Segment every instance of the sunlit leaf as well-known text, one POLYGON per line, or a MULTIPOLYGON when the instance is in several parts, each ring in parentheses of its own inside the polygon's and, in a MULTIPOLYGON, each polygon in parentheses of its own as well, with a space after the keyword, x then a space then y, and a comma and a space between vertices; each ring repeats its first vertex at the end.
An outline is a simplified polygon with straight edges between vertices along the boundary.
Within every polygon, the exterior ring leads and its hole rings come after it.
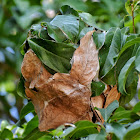
POLYGON ((28 122, 26 127, 25 128, 24 132, 22 136, 24 137, 31 133, 34 129, 38 127, 39 119, 38 121, 38 116, 36 115, 35 117, 28 122))
POLYGON ((33 102, 28 102, 22 109, 20 113, 20 120, 24 118, 27 114, 34 111, 34 107, 32 103, 33 102))

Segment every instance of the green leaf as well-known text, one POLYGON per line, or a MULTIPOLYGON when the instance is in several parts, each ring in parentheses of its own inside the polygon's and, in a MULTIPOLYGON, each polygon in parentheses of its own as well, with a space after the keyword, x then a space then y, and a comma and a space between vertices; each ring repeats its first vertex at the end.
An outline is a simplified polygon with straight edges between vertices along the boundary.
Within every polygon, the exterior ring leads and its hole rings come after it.
POLYGON ((20 78, 20 80, 17 87, 17 91, 18 95, 24 98, 26 98, 25 90, 24 83, 24 79, 22 75, 20 78))
POLYGON ((133 107, 132 111, 135 113, 136 113, 140 112, 140 102, 139 102, 133 107))
POLYGON ((73 41, 71 42, 75 42, 75 38, 78 36, 79 30, 79 24, 78 17, 76 17, 72 15, 58 15, 49 23, 52 25, 56 26, 62 30, 62 32, 64 32, 69 39, 73 41))
POLYGON ((114 122, 115 123, 106 124, 106 132, 109 133, 114 133, 115 134, 118 139, 119 137, 119 140, 122 140, 124 135, 126 132, 126 130, 124 126, 118 123, 114 122))
POLYGON ((136 54, 135 64, 136 70, 140 72, 140 47, 139 47, 136 54))
POLYGON ((102 70, 101 71, 101 75, 105 76, 112 68, 112 66, 113 68, 116 62, 114 59, 115 58, 118 56, 121 46, 121 31, 118 27, 115 32, 110 46, 109 51, 107 56, 102 70))
POLYGON ((31 133, 36 127, 37 129, 39 122, 37 114, 34 118, 33 118, 28 122, 26 127, 25 128, 24 132, 22 136, 24 137, 31 133))
POLYGON ((109 45, 110 47, 113 37, 113 36, 116 30, 116 28, 110 28, 107 32, 105 37, 105 41, 104 45, 99 51, 99 57, 100 69, 100 77, 104 76, 102 74, 101 76, 101 72, 105 63, 109 50, 109 45))
POLYGON ((65 137, 65 140, 70 140, 68 139, 74 140, 78 138, 88 136, 89 134, 93 134, 98 133, 97 127, 98 125, 88 121, 80 121, 76 123, 75 122, 76 128, 65 137))
POLYGON ((127 0, 127 2, 125 4, 125 8, 130 15, 132 16, 132 9, 131 4, 133 4, 133 1, 129 0, 127 0))
POLYGON ((124 140, 129 140, 127 139, 132 140, 133 140, 140 137, 140 120, 137 121, 130 125, 130 126, 127 130, 127 132, 124 136, 124 140))
POLYGON ((94 32, 93 34, 93 38, 96 45, 97 49, 102 49, 100 48, 104 45, 105 41, 105 37, 106 33, 105 32, 99 33, 94 32))
POLYGON ((9 125, 10 125, 7 120, 3 120, 1 123, 1 131, 2 131, 9 125))
POLYGON ((123 52, 130 47, 137 43, 140 43, 140 37, 138 37, 136 38, 126 42, 124 46, 122 48, 118 56, 118 60, 119 59, 123 52))
POLYGON ((40 132, 38 128, 35 128, 34 130, 25 137, 24 136, 23 140, 35 140, 41 138, 43 136, 49 134, 46 132, 40 132))
POLYGON ((93 27, 84 27, 81 31, 78 38, 79 38, 79 40, 88 32, 93 30, 93 27))
POLYGON ((13 138, 13 134, 12 131, 11 131, 8 129, 4 129, 0 134, 0 138, 3 140, 8 139, 12 139, 13 138))
POLYGON ((88 139, 80 139, 83 140, 105 140, 106 138, 106 134, 107 136, 106 132, 101 129, 100 133, 96 134, 87 135, 89 136, 85 137, 88 139))
POLYGON ((118 83, 119 89, 118 87, 119 91, 120 92, 123 94, 127 94, 126 89, 125 87, 127 78, 129 73, 134 66, 135 57, 131 57, 133 58, 129 59, 122 69, 119 75, 118 79, 118 83))
POLYGON ((46 23, 45 24, 45 25, 47 28, 48 33, 50 37, 54 39, 54 40, 58 42, 62 42, 66 40, 67 39, 68 39, 64 33, 63 33, 61 29, 56 26, 52 25, 48 22, 46 23))
POLYGON ((85 12, 80 12, 79 10, 79 16, 81 19, 82 20, 87 24, 92 26, 98 28, 95 22, 95 18, 90 14, 85 12))
MULTIPOLYGON (((47 134, 43 136, 38 139, 39 140, 53 140, 53 136, 51 135, 47 134)), ((42 135, 43 135, 43 134, 42 133, 42 135)))
POLYGON ((101 113, 101 114, 103 117, 106 123, 107 121, 111 115, 114 110, 119 107, 119 102, 116 100, 114 101, 106 108, 102 109, 98 108, 98 109, 101 113))
POLYGON ((34 107, 31 101, 29 102, 21 109, 20 116, 20 120, 24 118, 27 114, 34 111, 34 107))
POLYGON ((40 24, 34 24, 33 26, 32 24, 29 34, 30 32, 29 36, 32 37, 38 37, 44 39, 51 39, 48 34, 48 32, 46 28, 40 24))
POLYGON ((95 81, 91 83, 92 96, 98 96, 104 91, 105 87, 105 86, 101 81, 97 82, 96 83, 95 81))
POLYGON ((123 110, 121 111, 116 111, 118 112, 115 111, 113 116, 110 118, 110 122, 117 121, 125 123, 132 122, 133 122, 139 119, 140 117, 136 114, 130 110, 123 110))
POLYGON ((78 15, 79 17, 78 12, 68 5, 65 5, 61 7, 60 12, 64 15, 70 15, 70 14, 78 17, 78 15))
POLYGON ((71 66, 70 65, 70 58, 71 58, 73 53, 75 49, 72 47, 68 45, 64 44, 61 43, 61 44, 54 43, 50 41, 48 41, 37 39, 33 38, 35 39, 28 39, 29 46, 31 47, 31 48, 36 54, 43 63, 48 67, 52 69, 57 72, 66 73, 70 70, 71 66))

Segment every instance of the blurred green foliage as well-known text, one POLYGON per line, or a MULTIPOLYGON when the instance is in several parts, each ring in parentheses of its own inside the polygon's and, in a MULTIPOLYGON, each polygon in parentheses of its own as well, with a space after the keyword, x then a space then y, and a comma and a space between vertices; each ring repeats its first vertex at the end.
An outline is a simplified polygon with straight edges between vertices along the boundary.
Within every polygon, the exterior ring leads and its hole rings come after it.
MULTIPOLYGON (((110 27, 119 27, 126 26, 130 28, 130 33, 133 33, 133 26, 131 10, 131 1, 121 0, 0 0, 0 121, 5 119, 4 125, 9 127, 0 135, 8 134, 9 139, 13 136, 10 131, 14 129, 14 125, 10 126, 8 122, 12 123, 16 123, 19 119, 19 113, 24 105, 28 101, 25 99, 20 97, 17 93, 17 86, 20 76, 20 69, 23 57, 20 53, 20 47, 26 39, 28 32, 30 28, 35 29, 37 28, 31 24, 36 24, 42 22, 48 22, 52 20, 57 14, 60 14, 59 8, 64 5, 68 5, 75 9, 79 11, 83 11, 92 14, 92 19, 89 14, 83 15, 83 19, 84 18, 88 17, 96 27, 98 27, 107 31, 110 27)), ((137 35, 140 34, 140 15, 139 4, 140 2, 136 0, 134 7, 134 17, 135 15, 134 22, 137 35)), ((18 128, 15 133, 17 136, 21 136, 24 128, 18 128)), ((65 38, 54 38, 59 40, 59 39, 63 40, 65 38)), ((47 135, 48 139, 53 136, 47 135)), ((29 121, 24 119, 22 121, 24 122, 29 121)), ((49 24, 46 26, 49 28, 49 24)), ((22 122, 18 122, 19 125, 22 122)), ((38 121, 37 119, 34 121, 38 121)), ((25 124, 25 128, 27 127, 25 124)), ((43 135, 42 133, 39 135, 43 135)))

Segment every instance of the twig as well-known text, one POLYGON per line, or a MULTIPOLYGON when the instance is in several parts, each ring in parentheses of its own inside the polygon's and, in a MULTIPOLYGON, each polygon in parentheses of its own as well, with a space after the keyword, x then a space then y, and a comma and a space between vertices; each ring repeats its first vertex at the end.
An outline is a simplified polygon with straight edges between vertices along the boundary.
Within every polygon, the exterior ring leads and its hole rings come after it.
POLYGON ((135 5, 131 4, 132 12, 132 16, 133 28, 133 33, 135 33, 135 29, 134 20, 134 6, 135 5))

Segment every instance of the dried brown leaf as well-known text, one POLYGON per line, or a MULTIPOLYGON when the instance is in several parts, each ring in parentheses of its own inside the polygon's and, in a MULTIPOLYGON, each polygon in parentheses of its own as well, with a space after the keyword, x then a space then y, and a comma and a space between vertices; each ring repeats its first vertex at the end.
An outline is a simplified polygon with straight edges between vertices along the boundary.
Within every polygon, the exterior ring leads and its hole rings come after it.
MULTIPOLYGON (((91 98, 91 100, 93 107, 102 108, 103 108, 103 107, 105 100, 104 96, 102 93, 100 96, 96 96, 91 98)), ((103 124, 104 120, 100 112, 101 111, 95 110, 100 118, 100 119, 103 124)))
POLYGON ((119 102, 120 96, 122 94, 118 93, 116 84, 110 91, 107 96, 106 101, 104 108, 105 108, 115 100, 118 100, 119 102))
POLYGON ((91 82, 93 78, 98 78, 99 65, 98 56, 98 51, 96 50, 96 46, 93 40, 93 39, 92 35, 94 31, 89 31, 80 41, 80 45, 76 50, 74 53, 73 59, 73 63, 72 68, 70 74, 73 78, 77 79, 81 84, 85 85, 89 85, 91 82))
POLYGON ((80 47, 75 51, 74 56, 74 63, 71 70, 70 74, 57 73, 52 75, 44 68, 41 62, 31 49, 25 54, 21 70, 26 82, 25 83, 25 91, 28 98, 31 98, 38 116, 39 118, 39 129, 42 131, 52 128, 56 128, 60 125, 67 123, 73 123, 79 120, 87 120, 92 121, 93 114, 90 107, 91 103, 90 99, 91 93, 90 89, 88 86, 93 78, 97 75, 99 68, 98 56, 98 52, 91 36, 92 36, 93 31, 86 34, 81 40, 80 47))

